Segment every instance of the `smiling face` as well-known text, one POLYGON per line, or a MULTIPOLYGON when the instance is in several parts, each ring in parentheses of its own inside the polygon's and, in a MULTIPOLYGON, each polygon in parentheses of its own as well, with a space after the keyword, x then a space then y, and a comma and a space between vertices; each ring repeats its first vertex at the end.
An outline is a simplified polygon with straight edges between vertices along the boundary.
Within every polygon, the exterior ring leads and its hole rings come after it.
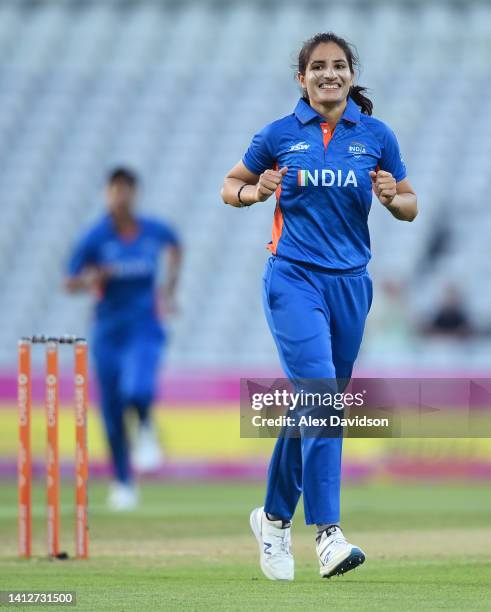
POLYGON ((335 42, 320 43, 313 49, 303 75, 300 71, 297 76, 303 90, 307 93, 310 104, 313 108, 320 108, 334 106, 345 102, 354 80, 354 75, 351 71, 346 55, 342 49, 335 42))

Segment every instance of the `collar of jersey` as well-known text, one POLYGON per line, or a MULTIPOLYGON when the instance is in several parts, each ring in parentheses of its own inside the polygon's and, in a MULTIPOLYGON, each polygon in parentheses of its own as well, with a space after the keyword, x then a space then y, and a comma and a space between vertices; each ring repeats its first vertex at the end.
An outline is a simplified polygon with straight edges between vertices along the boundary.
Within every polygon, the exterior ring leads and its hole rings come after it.
MULTIPOLYGON (((306 124, 315 119, 320 119, 321 122, 326 120, 316 112, 302 97, 298 102, 294 112, 295 115, 302 124, 306 124)), ((360 118, 360 109, 352 99, 351 97, 348 97, 346 108, 342 116, 342 120, 355 124, 359 122, 360 118)))

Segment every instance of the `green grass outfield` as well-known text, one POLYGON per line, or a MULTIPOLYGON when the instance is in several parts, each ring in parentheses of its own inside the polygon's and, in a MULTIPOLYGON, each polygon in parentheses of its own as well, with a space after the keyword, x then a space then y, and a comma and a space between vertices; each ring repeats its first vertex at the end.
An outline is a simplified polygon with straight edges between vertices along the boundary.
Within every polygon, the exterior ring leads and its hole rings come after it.
MULTIPOLYGON (((50 561, 45 558, 43 489, 38 484, 34 497, 34 558, 29 561, 16 559, 16 487, 4 481, 0 486, 0 590, 76 590, 78 610, 188 610, 302 611, 323 609, 360 611, 451 610, 491 610, 491 487, 489 483, 481 485, 402 485, 382 484, 345 486, 343 497, 343 525, 350 540, 364 548, 368 557, 364 565, 343 577, 327 580, 319 579, 312 529, 305 527, 300 512, 294 524, 293 543, 296 562, 296 578, 294 583, 271 582, 263 578, 258 566, 256 543, 249 531, 248 516, 250 509, 261 501, 263 488, 257 485, 151 483, 142 487, 143 504, 140 510, 132 514, 112 515, 104 507, 106 487, 96 482, 91 488, 91 559, 86 561, 50 561)), ((72 484, 64 483, 62 516, 64 550, 73 551, 72 484)))

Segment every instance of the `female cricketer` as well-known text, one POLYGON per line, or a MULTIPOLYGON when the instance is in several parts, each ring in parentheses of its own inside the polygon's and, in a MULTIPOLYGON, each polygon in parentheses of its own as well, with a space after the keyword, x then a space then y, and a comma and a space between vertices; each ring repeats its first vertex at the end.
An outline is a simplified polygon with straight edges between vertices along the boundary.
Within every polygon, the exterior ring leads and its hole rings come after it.
MULTIPOLYGON (((371 255, 367 222, 373 191, 380 202, 397 220, 413 221, 417 213, 417 198, 408 180, 395 135, 387 125, 371 116, 373 103, 364 95, 365 88, 353 84, 358 61, 354 47, 333 33, 321 33, 306 42, 299 53, 297 77, 303 94, 292 114, 273 122, 256 134, 243 158, 226 176, 222 192, 224 202, 235 207, 244 207, 263 202, 276 192, 276 200, 269 260, 265 268, 263 297, 266 316, 286 375, 292 380, 349 380, 361 343, 365 322, 372 301, 372 284, 366 268, 371 255)), ((347 542, 340 527, 340 480, 342 437, 310 437, 301 432, 301 437, 280 437, 277 441, 269 468, 265 506, 251 512, 250 523, 259 545, 262 572, 272 580, 292 580, 294 576, 290 529, 297 502, 303 492, 306 522, 317 526, 316 548, 322 578, 342 574, 364 562, 365 556, 361 549, 347 542)))
POLYGON ((100 390, 102 413, 112 459, 115 481, 111 487, 108 502, 112 510, 131 510, 137 505, 138 497, 132 478, 124 419, 127 408, 137 409, 139 426, 133 458, 134 467, 145 469, 155 468, 162 458, 150 417, 150 409, 155 395, 160 355, 165 341, 165 331, 160 321, 159 298, 163 298, 167 309, 172 308, 180 265, 181 250, 176 233, 167 224, 135 214, 134 210, 137 190, 137 176, 126 168, 116 168, 108 178, 106 193, 108 213, 85 233, 73 250, 68 265, 66 287, 69 292, 87 290, 97 294, 92 344, 93 353, 100 390), (168 251, 168 266, 166 283, 160 287, 159 269, 163 251, 168 251))

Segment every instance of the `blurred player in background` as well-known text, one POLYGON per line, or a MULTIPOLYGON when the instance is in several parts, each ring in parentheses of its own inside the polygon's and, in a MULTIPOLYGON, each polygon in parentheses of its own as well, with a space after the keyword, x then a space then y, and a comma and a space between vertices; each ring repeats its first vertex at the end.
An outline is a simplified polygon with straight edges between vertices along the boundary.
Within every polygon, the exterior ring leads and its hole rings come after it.
POLYGON ((156 393, 160 357, 165 341, 165 330, 161 321, 162 310, 173 311, 175 304, 175 294, 181 259, 181 248, 177 235, 167 224, 141 216, 135 212, 138 179, 133 172, 125 168, 117 168, 109 175, 106 190, 107 213, 85 233, 75 247, 69 260, 66 287, 69 292, 90 291, 96 296, 96 301, 92 346, 100 390, 102 413, 112 459, 115 480, 110 489, 108 503, 112 510, 131 510, 138 504, 138 494, 134 482, 130 462, 128 438, 125 426, 125 414, 128 408, 137 410, 139 425, 132 454, 132 467, 143 471, 155 469, 161 462, 162 456, 151 415, 151 406, 156 393), (163 254, 167 255, 167 273, 164 285, 159 272, 163 254))
MULTIPOLYGON (((238 208, 266 201, 275 191, 277 199, 270 250, 272 255, 267 263, 264 278, 264 303, 266 315, 286 374, 292 380, 349 380, 359 349, 372 297, 372 285, 366 266, 370 258, 370 242, 367 222, 373 191, 381 203, 396 219, 412 221, 417 213, 416 196, 408 180, 395 135, 383 122, 371 117, 372 103, 363 93, 366 89, 354 85, 356 55, 350 44, 331 33, 317 35, 305 43, 299 54, 297 77, 304 93, 292 114, 270 124, 255 136, 243 159, 226 176, 222 193, 223 201, 238 208)), ((302 429, 302 437, 280 437, 277 441, 269 469, 265 506, 251 512, 251 526, 259 544, 262 571, 270 579, 293 580, 294 563, 291 551, 290 526, 299 498, 303 492, 306 522, 317 526, 317 551, 321 576, 328 577, 348 571, 364 561, 364 552, 347 542, 340 527, 340 482, 342 437, 308 437, 302 429)))

